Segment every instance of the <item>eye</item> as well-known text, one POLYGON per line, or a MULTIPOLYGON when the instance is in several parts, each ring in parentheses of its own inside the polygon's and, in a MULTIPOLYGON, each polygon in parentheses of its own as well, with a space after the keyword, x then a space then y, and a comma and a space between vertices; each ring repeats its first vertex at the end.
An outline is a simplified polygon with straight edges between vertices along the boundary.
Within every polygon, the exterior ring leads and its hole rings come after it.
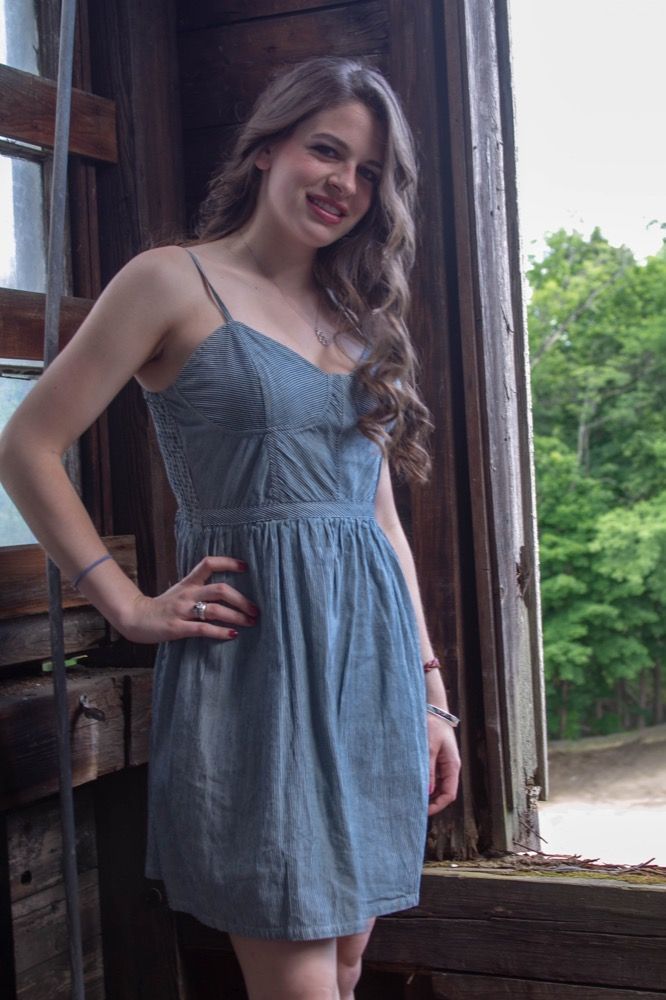
POLYGON ((312 147, 312 149, 323 156, 330 158, 338 157, 338 151, 333 147, 327 144, 323 143, 318 143, 312 147))
POLYGON ((370 167, 365 167, 361 166, 359 169, 359 174, 366 180, 376 187, 379 185, 380 179, 380 175, 370 167))

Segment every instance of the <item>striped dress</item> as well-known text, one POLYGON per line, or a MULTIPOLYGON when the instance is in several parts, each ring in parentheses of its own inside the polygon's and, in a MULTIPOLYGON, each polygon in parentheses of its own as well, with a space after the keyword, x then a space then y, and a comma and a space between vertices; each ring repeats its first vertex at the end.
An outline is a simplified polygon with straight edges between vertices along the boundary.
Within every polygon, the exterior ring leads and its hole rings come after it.
POLYGON ((174 383, 161 393, 144 391, 178 507, 176 523, 178 570, 184 576, 206 555, 228 555, 248 563, 248 572, 215 574, 255 601, 261 611, 256 626, 239 627, 239 638, 226 642, 197 638, 161 644, 155 669, 149 774, 147 877, 163 879, 170 906, 216 928, 251 937, 308 940, 362 932, 371 917, 417 904, 426 828, 428 771, 424 682, 414 609, 397 556, 373 514, 381 461, 380 449, 357 429, 355 421, 370 401, 352 374, 328 374, 295 351, 230 316, 193 256, 223 321, 193 352, 174 383))

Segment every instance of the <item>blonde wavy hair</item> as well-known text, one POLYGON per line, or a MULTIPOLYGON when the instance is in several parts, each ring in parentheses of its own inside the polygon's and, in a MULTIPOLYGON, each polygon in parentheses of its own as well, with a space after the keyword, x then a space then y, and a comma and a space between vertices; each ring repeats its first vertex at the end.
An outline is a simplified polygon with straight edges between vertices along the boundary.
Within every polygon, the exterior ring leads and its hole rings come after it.
POLYGON ((288 137, 303 120, 319 112, 354 100, 363 103, 376 117, 385 132, 384 168, 371 207, 355 228, 334 243, 317 251, 313 277, 338 313, 341 329, 355 337, 367 350, 356 377, 370 395, 374 405, 359 416, 358 429, 377 443, 401 479, 423 483, 430 477, 431 461, 425 442, 434 425, 416 387, 418 363, 406 322, 410 299, 408 279, 414 260, 417 169, 413 138, 397 96, 381 73, 358 60, 324 57, 305 61, 276 76, 260 95, 247 122, 240 126, 232 151, 212 179, 199 214, 195 242, 205 243, 227 236, 242 228, 253 216, 263 173, 254 165, 257 155, 265 145, 288 137))

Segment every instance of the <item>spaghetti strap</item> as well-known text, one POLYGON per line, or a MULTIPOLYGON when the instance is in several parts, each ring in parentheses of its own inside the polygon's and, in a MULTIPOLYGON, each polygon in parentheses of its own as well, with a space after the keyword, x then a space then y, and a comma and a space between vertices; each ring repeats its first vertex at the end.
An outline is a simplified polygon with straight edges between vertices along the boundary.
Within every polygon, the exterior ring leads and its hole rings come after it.
POLYGON ((227 323, 232 322, 232 316, 208 278, 197 256, 186 247, 184 248, 191 258, 195 265, 200 275, 209 294, 213 300, 227 323))

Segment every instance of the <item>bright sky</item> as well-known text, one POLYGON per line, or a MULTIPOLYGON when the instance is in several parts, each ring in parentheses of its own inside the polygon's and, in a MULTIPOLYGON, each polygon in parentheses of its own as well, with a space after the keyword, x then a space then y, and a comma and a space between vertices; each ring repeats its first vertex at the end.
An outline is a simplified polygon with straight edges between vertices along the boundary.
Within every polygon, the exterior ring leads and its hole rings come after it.
POLYGON ((519 180, 519 207, 525 254, 542 253, 544 234, 562 227, 588 234, 597 224, 612 244, 627 244, 640 259, 657 251, 665 235, 652 220, 666 224, 666 0, 510 0, 519 180))

